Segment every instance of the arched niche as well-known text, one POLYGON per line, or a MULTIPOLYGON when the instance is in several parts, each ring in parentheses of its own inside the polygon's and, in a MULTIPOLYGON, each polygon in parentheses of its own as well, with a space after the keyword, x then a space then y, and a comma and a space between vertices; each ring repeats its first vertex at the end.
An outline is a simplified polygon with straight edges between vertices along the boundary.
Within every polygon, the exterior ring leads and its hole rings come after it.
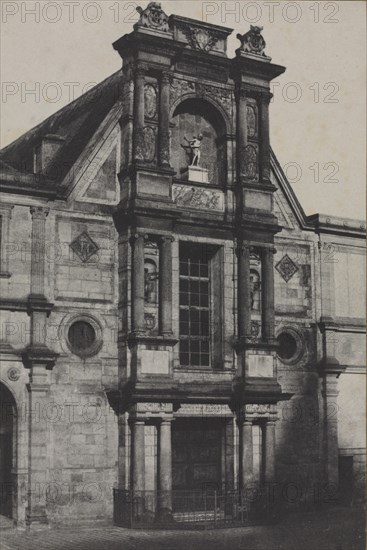
POLYGON ((210 102, 203 99, 193 98, 188 98, 183 101, 175 108, 172 119, 171 130, 171 164, 177 173, 177 177, 180 178, 183 171, 186 170, 190 162, 187 148, 182 147, 188 143, 185 140, 185 136, 189 139, 202 134, 201 155, 200 167, 208 169, 209 173, 209 184, 224 186, 226 183, 227 156, 226 151, 227 147, 226 138, 226 125, 222 115, 210 102))

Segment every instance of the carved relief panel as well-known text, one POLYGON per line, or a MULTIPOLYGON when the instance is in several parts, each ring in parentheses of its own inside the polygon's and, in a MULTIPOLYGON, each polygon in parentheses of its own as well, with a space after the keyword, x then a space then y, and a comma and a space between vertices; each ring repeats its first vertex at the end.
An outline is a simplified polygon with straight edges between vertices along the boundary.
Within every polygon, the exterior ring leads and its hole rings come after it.
POLYGON ((247 143, 243 152, 243 161, 241 169, 242 175, 247 179, 253 181, 258 181, 259 175, 259 125, 258 106, 256 100, 252 98, 246 98, 246 117, 247 139, 247 143))
POLYGON ((157 147, 158 125, 158 111, 159 99, 158 84, 157 80, 151 77, 146 77, 144 88, 144 104, 145 126, 143 132, 143 149, 142 154, 144 162, 155 163, 157 158, 157 147))

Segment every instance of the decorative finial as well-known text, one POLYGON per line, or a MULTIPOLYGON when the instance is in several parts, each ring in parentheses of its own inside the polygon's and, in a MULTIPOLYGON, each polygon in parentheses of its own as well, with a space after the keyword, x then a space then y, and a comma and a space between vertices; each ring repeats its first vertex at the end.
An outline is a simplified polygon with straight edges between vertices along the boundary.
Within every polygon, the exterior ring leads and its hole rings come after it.
POLYGON ((261 34, 263 27, 261 26, 254 26, 250 25, 250 30, 246 33, 242 35, 237 33, 237 39, 239 39, 241 43, 241 47, 236 51, 240 54, 247 53, 267 57, 264 51, 266 46, 265 40, 261 34))
POLYGON ((134 26, 135 30, 136 28, 143 27, 164 32, 169 32, 168 16, 163 11, 159 2, 150 2, 144 11, 141 7, 136 7, 136 11, 140 14, 140 19, 134 26))

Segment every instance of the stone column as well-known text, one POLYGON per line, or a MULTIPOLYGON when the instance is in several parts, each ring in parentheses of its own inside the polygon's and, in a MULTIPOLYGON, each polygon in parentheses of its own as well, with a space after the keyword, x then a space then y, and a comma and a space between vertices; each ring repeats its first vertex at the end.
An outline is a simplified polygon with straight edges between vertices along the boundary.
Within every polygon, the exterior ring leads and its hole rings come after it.
POLYGON ((170 165, 169 123, 170 121, 169 117, 170 99, 170 73, 168 72, 162 72, 160 84, 160 98, 159 121, 159 148, 158 153, 159 165, 169 167, 170 165))
POLYGON ((274 339, 274 262, 273 255, 274 253, 272 248, 264 248, 261 255, 262 277, 261 283, 262 295, 262 338, 266 341, 270 341, 274 339))
POLYGON ((132 470, 132 484, 134 493, 138 493, 145 490, 145 421, 142 419, 133 419, 132 424, 132 436, 133 440, 132 443, 133 447, 132 470))
POLYGON ((44 299, 44 285, 45 263, 45 223, 49 212, 49 208, 38 206, 32 206, 30 210, 32 217, 31 263, 31 278, 30 293, 32 297, 44 299))
POLYGON ((132 332, 136 335, 141 335, 145 333, 144 316, 144 288, 145 284, 144 269, 144 235, 136 234, 131 238, 132 252, 132 295, 131 299, 132 315, 132 332))
POLYGON ((159 436, 159 497, 160 495, 159 504, 159 510, 160 516, 168 516, 172 514, 172 453, 171 430, 171 425, 172 419, 167 419, 163 418, 160 425, 159 436))
POLYGON ((260 114, 260 121, 261 165, 261 175, 262 181, 266 183, 270 183, 270 149, 269 126, 269 104, 272 94, 268 93, 261 93, 260 114))
POLYGON ((134 68, 134 101, 133 120, 134 124, 133 135, 133 160, 144 161, 144 136, 145 114, 145 100, 144 95, 145 75, 147 68, 145 64, 137 63, 134 68))
POLYGON ((234 430, 233 419, 231 418, 225 420, 225 487, 226 491, 233 491, 235 486, 234 479, 234 430))
POLYGON ((28 495, 26 513, 26 524, 31 527, 35 527, 49 524, 46 513, 47 453, 47 399, 49 386, 47 376, 47 372, 44 364, 33 362, 30 378, 31 382, 27 385, 28 393, 28 434, 29 438, 28 443, 28 495))
POLYGON ((262 454, 265 458, 264 472, 265 476, 265 482, 270 483, 274 482, 275 470, 275 421, 270 420, 265 423, 265 453, 262 454))
POLYGON ((172 243, 174 238, 170 236, 165 236, 161 238, 160 253, 159 284, 160 323, 160 334, 163 336, 168 336, 172 335, 172 243))
POLYGON ((251 420, 243 419, 241 427, 242 442, 241 447, 241 465, 242 469, 241 484, 242 495, 246 495, 246 491, 253 482, 253 437, 252 428, 253 424, 251 420))
POLYGON ((239 338, 249 337, 251 334, 251 299, 250 276, 250 248, 242 242, 238 248, 238 324, 239 338))

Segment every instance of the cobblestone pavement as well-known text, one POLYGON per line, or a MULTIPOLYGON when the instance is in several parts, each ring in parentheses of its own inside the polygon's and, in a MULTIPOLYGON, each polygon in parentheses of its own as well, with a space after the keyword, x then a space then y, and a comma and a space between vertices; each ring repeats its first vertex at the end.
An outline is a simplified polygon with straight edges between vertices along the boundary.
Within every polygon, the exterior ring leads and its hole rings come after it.
POLYGON ((218 530, 196 531, 156 531, 130 530, 116 527, 69 529, 50 529, 45 531, 25 532, 13 530, 0 531, 0 550, 156 550, 364 550, 364 514, 348 509, 335 508, 318 514, 293 515, 273 525, 218 530))

